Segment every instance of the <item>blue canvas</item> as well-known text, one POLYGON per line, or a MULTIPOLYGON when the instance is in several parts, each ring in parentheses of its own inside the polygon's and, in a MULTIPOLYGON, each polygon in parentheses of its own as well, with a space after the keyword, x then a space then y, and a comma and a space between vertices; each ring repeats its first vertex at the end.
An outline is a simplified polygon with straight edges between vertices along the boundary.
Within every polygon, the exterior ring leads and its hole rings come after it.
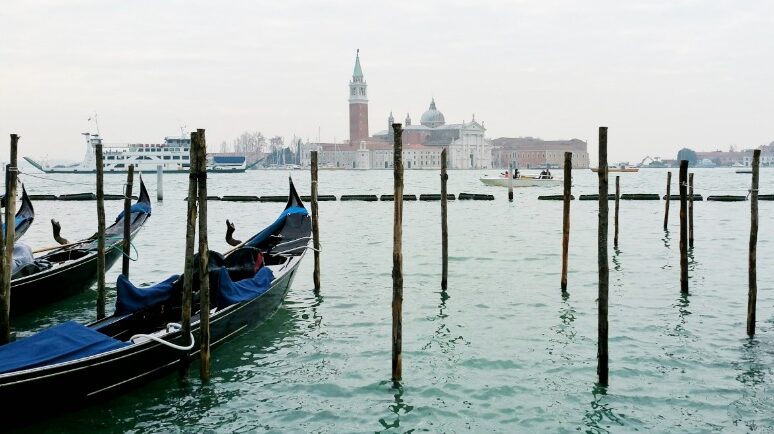
POLYGON ((262 294, 268 290, 274 278, 273 272, 267 267, 263 267, 251 278, 233 282, 230 277, 226 268, 222 267, 220 272, 218 294, 217 292, 218 307, 225 307, 237 303, 250 300, 262 294))
POLYGON ((32 336, 0 346, 0 373, 29 369, 74 360, 128 346, 129 344, 107 336, 73 321, 69 321, 42 331, 32 336))
POLYGON ((172 296, 174 283, 179 279, 180 275, 174 275, 163 281, 152 286, 139 288, 135 286, 122 274, 117 278, 117 284, 116 315, 123 315, 135 312, 147 307, 166 301, 172 296))

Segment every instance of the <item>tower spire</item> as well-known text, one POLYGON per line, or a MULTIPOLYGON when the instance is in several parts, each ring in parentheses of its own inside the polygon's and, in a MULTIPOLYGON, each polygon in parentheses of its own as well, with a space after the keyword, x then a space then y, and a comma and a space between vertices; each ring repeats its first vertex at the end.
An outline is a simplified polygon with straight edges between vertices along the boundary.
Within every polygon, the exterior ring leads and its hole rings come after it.
POLYGON ((356 144, 369 137, 368 126, 368 108, 367 85, 363 75, 359 57, 359 50, 357 48, 355 64, 353 72, 352 79, 349 84, 350 133, 350 144, 356 144))

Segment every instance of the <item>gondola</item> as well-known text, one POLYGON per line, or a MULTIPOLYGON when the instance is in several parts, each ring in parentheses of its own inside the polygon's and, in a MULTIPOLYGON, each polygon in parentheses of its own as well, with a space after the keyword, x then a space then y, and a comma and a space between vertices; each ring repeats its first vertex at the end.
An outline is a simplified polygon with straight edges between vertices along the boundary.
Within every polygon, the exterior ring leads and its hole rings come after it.
MULTIPOLYGON (((16 415, 8 406, 21 409, 61 409, 65 406, 78 405, 119 391, 177 367, 198 356, 199 306, 198 288, 194 287, 191 327, 191 345, 185 346, 188 337, 183 335, 180 326, 182 298, 182 278, 176 275, 151 287, 136 288, 123 276, 118 277, 116 311, 112 316, 84 326, 74 322, 61 324, 19 341, 0 346, 0 402, 4 402, 4 415, 16 415)), ((210 326, 211 346, 215 347, 236 335, 263 323, 278 309, 286 295, 308 246, 311 232, 311 220, 291 182, 287 205, 275 222, 224 255, 211 251, 209 259, 211 302, 210 326)))
MULTIPOLYGON (((34 221, 35 214, 33 206, 28 196, 23 184, 22 185, 22 197, 21 202, 15 216, 15 241, 18 241, 24 234, 34 221)), ((2 206, 5 207, 5 196, 2 197, 2 206)), ((3 236, 5 232, 5 223, 2 226, 3 236)))
MULTIPOLYGON (((22 267, 13 274, 11 286, 11 315, 17 315, 51 303, 84 291, 91 287, 97 281, 97 239, 96 234, 89 238, 57 248, 34 258, 33 262, 22 267)), ((122 210, 113 224, 105 229, 105 266, 107 271, 122 255, 124 218, 122 210)), ((144 184, 141 180, 140 187, 140 194, 137 201, 131 208, 131 216, 130 231, 132 238, 138 233, 151 214, 151 202, 144 184)))

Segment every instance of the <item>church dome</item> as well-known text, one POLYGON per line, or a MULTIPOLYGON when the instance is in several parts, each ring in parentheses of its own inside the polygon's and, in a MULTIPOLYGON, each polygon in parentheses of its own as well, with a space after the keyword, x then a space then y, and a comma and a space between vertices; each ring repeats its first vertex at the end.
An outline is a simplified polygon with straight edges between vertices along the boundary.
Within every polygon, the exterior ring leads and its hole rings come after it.
POLYGON ((434 99, 430 103, 429 109, 422 114, 420 121, 421 125, 428 127, 433 128, 441 126, 445 124, 445 120, 444 116, 436 107, 434 99))

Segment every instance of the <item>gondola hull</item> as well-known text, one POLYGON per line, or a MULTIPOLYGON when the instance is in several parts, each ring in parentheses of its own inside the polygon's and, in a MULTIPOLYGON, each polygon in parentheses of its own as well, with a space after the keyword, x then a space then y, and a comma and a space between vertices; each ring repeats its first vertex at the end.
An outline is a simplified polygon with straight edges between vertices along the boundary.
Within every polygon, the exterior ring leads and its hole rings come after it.
MULTIPOLYGON (((58 267, 35 274, 13 280, 11 288, 11 315, 16 316, 30 311, 40 307, 72 296, 87 290, 95 284, 98 276, 97 262, 97 253, 93 252, 79 259, 58 267)), ((117 247, 106 249, 105 260, 105 267, 108 271, 122 255, 120 243, 117 247)))
MULTIPOLYGON (((29 370, 22 374, 0 374, 0 401, 11 407, 4 407, 7 415, 24 414, 23 409, 41 408, 62 410, 83 404, 104 396, 114 394, 150 378, 172 371, 186 363, 185 353, 191 361, 198 357, 199 344, 197 340, 192 351, 182 352, 150 340, 71 363, 29 370)), ((270 288, 263 294, 249 301, 229 306, 212 315, 210 325, 211 347, 218 346, 237 334, 256 327, 266 321, 280 306, 291 285, 303 254, 292 258, 281 275, 277 275, 270 288)), ((180 345, 185 344, 181 332, 176 332, 164 338, 169 342, 180 345)), ((198 316, 192 323, 192 332, 197 339, 199 334, 198 316)))

